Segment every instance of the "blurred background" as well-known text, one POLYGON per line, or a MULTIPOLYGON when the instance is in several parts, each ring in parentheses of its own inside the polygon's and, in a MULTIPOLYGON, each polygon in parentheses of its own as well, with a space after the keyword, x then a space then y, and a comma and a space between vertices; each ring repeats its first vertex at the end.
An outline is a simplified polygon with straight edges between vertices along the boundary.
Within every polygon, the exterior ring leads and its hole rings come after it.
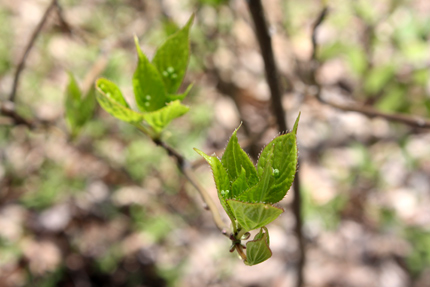
MULTIPOLYGON (((132 77, 136 63, 133 35, 137 35, 144 52, 151 58, 157 46, 186 22, 193 11, 197 14, 191 33, 191 58, 184 85, 195 83, 184 103, 192 107, 189 113, 170 124, 163 139, 192 162, 199 179, 214 199, 218 201, 210 169, 191 148, 196 147, 210 154, 221 155, 231 133, 243 120, 239 141, 255 162, 262 147, 278 134, 270 103, 270 94, 265 78, 263 61, 245 0, 147 0, 61 0, 50 10, 26 60, 14 100, 16 113, 27 121, 21 122, 5 111, 11 92, 17 67, 36 28, 52 0, 2 0, 0 6, 0 99, 4 108, 0 120, 0 286, 72 286, 79 287, 102 286, 295 286, 299 254, 291 206, 294 194, 291 190, 279 205, 286 211, 269 226, 273 258, 257 266, 247 267, 229 249, 231 242, 219 232, 196 190, 180 174, 173 159, 132 126, 114 119, 98 106, 92 118, 73 140, 64 117, 65 93, 69 72, 75 76, 84 92, 90 89, 95 78, 102 75, 118 84, 129 101, 133 102, 132 77)), ((283 89, 283 104, 289 129, 300 110, 301 116, 298 133, 303 225, 306 256, 304 270, 305 286, 430 286, 430 138, 428 120, 430 113, 430 0, 383 0, 327 1, 328 10, 324 12, 324 1, 310 0, 297 1, 264 0, 264 6, 283 89), (323 12, 325 17, 319 25, 315 24, 323 12), (385 114, 369 117, 375 111, 385 114)))

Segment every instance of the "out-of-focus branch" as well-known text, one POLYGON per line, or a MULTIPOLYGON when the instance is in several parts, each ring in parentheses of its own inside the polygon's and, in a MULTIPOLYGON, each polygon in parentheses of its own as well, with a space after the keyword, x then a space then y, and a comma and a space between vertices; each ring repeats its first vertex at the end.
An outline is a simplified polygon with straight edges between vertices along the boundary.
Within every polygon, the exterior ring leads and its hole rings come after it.
MULTIPOLYGON (((287 125, 285 113, 282 104, 282 95, 277 68, 275 62, 271 39, 269 34, 262 4, 260 0, 248 0, 247 3, 254 23, 256 36, 260 47, 265 66, 266 79, 270 88, 271 96, 272 108, 274 112, 279 131, 282 132, 287 130, 287 125)), ((294 187, 293 212, 296 222, 294 228, 299 245, 299 258, 297 268, 297 273, 296 286, 299 287, 303 286, 304 282, 303 271, 305 263, 305 249, 302 231, 301 200, 300 187, 300 175, 297 169, 293 185, 294 187)))
POLYGON ((341 104, 330 102, 321 98, 320 93, 321 95, 322 88, 320 84, 316 81, 315 76, 316 70, 318 66, 316 55, 318 49, 318 45, 316 39, 316 33, 319 26, 321 25, 328 13, 328 7, 324 7, 319 14, 319 15, 314 23, 312 31, 312 47, 313 47, 311 60, 315 62, 313 65, 312 76, 314 83, 317 88, 317 97, 319 101, 323 103, 338 109, 345 111, 357 112, 369 117, 378 117, 383 118, 389 121, 401 123, 416 128, 430 128, 430 121, 419 117, 407 115, 387 113, 381 112, 373 108, 356 104, 341 104))
POLYGON ((191 164, 179 153, 160 139, 153 139, 153 142, 157 145, 165 149, 169 155, 175 158, 178 167, 190 183, 194 186, 201 196, 207 208, 211 212, 213 219, 215 223, 218 228, 225 236, 230 237, 228 230, 226 225, 222 219, 218 209, 211 197, 198 181, 193 171, 192 172, 191 164))
POLYGON ((0 102, 0 113, 10 118, 15 125, 24 125, 28 127, 29 129, 33 129, 37 126, 36 125, 35 123, 24 118, 15 112, 14 103, 9 101, 4 101, 6 102, 0 102))
POLYGON ((312 43, 312 54, 311 58, 312 60, 316 60, 316 55, 318 50, 317 39, 317 31, 319 27, 323 22, 329 11, 327 6, 325 6, 321 11, 319 14, 312 27, 312 37, 311 35, 312 43))
POLYGON ((263 8, 260 0, 248 0, 247 3, 254 23, 255 31, 265 66, 265 73, 267 82, 270 90, 271 96, 272 108, 277 120, 278 129, 283 132, 287 130, 287 125, 282 104, 282 95, 277 68, 274 57, 271 39, 268 30, 263 8))
POLYGON ((430 128, 430 120, 425 119, 418 117, 400 114, 393 114, 381 112, 374 109, 370 107, 355 105, 339 104, 322 100, 320 101, 323 103, 329 105, 333 107, 344 111, 348 111, 357 112, 372 118, 373 117, 378 117, 383 118, 389 121, 401 123, 416 128, 430 128))
POLYGON ((42 18, 39 23, 34 30, 23 54, 18 64, 15 74, 11 93, 9 97, 9 101, 14 102, 16 97, 16 94, 19 82, 20 76, 24 68, 26 60, 32 48, 46 21, 50 12, 57 4, 57 0, 52 0, 51 2, 44 13, 42 18))

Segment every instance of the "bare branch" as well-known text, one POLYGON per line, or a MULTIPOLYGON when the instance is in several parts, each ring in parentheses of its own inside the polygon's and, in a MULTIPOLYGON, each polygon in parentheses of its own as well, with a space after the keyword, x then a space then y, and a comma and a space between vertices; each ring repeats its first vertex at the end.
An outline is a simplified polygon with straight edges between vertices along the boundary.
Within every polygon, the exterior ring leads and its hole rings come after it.
POLYGON ((26 60, 32 48, 46 21, 50 12, 57 4, 57 0, 52 0, 50 4, 47 8, 42 18, 39 23, 36 27, 31 36, 30 40, 27 45, 25 51, 20 60, 15 73, 12 89, 11 93, 9 97, 9 101, 14 102, 16 97, 16 94, 19 82, 20 76, 24 68, 26 60))
POLYGON ((24 118, 18 114, 17 114, 15 110, 14 103, 12 102, 0 102, 0 113, 12 119, 14 125, 24 125, 28 127, 30 129, 34 129, 36 126, 36 124, 24 118))
MULTIPOLYGON (((272 106, 276 119, 279 131, 282 132, 287 130, 287 125, 285 113, 282 104, 282 95, 277 68, 275 62, 271 39, 269 34, 262 4, 260 0, 248 0, 247 3, 254 23, 256 36, 260 47, 265 66, 266 78, 270 89, 272 106)), ((294 228, 299 245, 299 257, 297 269, 297 277, 296 286, 299 287, 303 286, 304 281, 303 272, 306 257, 305 256, 305 249, 302 231, 301 203, 300 184, 300 175, 297 169, 293 185, 294 187, 293 212, 296 222, 294 228)))

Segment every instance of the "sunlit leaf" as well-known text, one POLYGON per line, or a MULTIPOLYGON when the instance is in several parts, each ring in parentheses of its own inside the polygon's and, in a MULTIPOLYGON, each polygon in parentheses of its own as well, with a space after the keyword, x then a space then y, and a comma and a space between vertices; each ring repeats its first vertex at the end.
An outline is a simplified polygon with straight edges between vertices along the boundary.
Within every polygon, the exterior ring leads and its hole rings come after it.
POLYGON ((158 132, 165 128, 172 120, 179 117, 183 115, 189 111, 189 107, 182 105, 179 100, 168 103, 165 107, 158 110, 152 112, 146 113, 143 115, 146 122, 158 132))
POLYGON ((157 69, 154 65, 150 63, 145 54, 141 50, 137 38, 135 38, 135 42, 138 55, 138 63, 133 78, 133 86, 136 102, 139 108, 142 112, 149 111, 155 111, 164 107, 167 101, 167 95, 165 86, 157 69))
POLYGON ((171 94, 175 94, 181 84, 185 74, 188 63, 190 51, 189 44, 189 30, 194 18, 194 13, 185 26, 167 39, 157 51, 152 61, 152 62, 159 72, 166 88, 167 93, 171 94))
POLYGON ((128 122, 134 124, 139 122, 143 120, 144 115, 140 113, 134 111, 130 109, 121 92, 117 86, 113 83, 105 79, 102 78, 97 80, 96 87, 99 92, 97 95, 97 100, 104 110, 113 116, 123 121, 128 122))
POLYGON ((246 178, 249 186, 254 186, 258 181, 258 177, 255 168, 248 155, 243 151, 238 142, 237 136, 237 132, 240 127, 240 125, 233 133, 229 141, 222 157, 222 162, 223 166, 227 169, 228 174, 231 181, 235 181, 240 174, 243 166, 246 172, 246 178))
POLYGON ((257 166, 257 173, 260 180, 258 184, 239 196, 239 199, 246 202, 259 202, 276 203, 283 199, 291 186, 296 172, 298 155, 297 153, 296 135, 300 114, 296 120, 296 121, 292 132, 279 136, 273 140, 265 147, 260 155, 257 166))

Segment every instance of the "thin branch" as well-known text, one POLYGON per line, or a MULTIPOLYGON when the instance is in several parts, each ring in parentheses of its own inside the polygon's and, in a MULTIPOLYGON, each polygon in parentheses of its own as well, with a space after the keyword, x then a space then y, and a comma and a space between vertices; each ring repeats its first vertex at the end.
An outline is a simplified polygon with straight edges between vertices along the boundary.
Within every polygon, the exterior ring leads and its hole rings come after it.
POLYGON ((323 22, 329 11, 327 6, 325 6, 321 11, 319 14, 312 27, 312 38, 311 36, 312 42, 312 54, 311 58, 312 60, 316 60, 316 55, 318 50, 318 46, 316 37, 317 31, 319 27, 323 22))
POLYGON ((316 58, 316 54, 318 47, 316 40, 316 34, 318 27, 322 24, 328 13, 328 7, 324 7, 319 14, 313 26, 312 33, 312 47, 313 47, 311 60, 315 62, 313 66, 312 75, 313 81, 317 88, 317 97, 319 101, 323 103, 338 109, 345 111, 357 112, 372 118, 377 117, 383 118, 389 121, 401 123, 416 128, 430 128, 430 121, 419 117, 400 114, 393 114, 381 112, 371 107, 361 106, 357 104, 339 104, 327 101, 321 98, 320 93, 321 95, 322 87, 316 80, 315 76, 316 70, 319 64, 316 58))
POLYGON ((44 25, 47 20, 48 16, 52 9, 56 6, 57 0, 52 0, 50 4, 47 8, 41 20, 33 32, 31 36, 30 40, 27 45, 25 51, 20 60, 15 73, 12 89, 11 93, 9 97, 9 101, 14 102, 16 97, 16 94, 18 86, 21 73, 23 71, 25 64, 27 58, 34 44, 44 25))
MULTIPOLYGON (((270 88, 272 105, 279 131, 282 132, 287 130, 287 125, 285 113, 282 104, 282 95, 277 68, 275 63, 273 50, 270 36, 268 30, 263 8, 260 0, 248 0, 247 3, 254 23, 256 36, 260 47, 265 66, 266 79, 270 88)), ((293 212, 295 219, 295 228, 294 228, 299 245, 299 257, 297 269, 297 274, 296 287, 302 287, 304 282, 303 271, 306 259, 304 241, 302 231, 301 201, 300 186, 300 176, 298 168, 297 170, 294 182, 293 212)))
POLYGON ((370 107, 356 105, 352 105, 338 104, 322 100, 321 99, 321 102, 328 105, 341 110, 346 111, 358 112, 371 118, 376 117, 384 118, 389 121, 401 123, 416 128, 430 128, 430 120, 418 117, 401 114, 393 114, 381 112, 374 109, 370 107))
POLYGON ((204 202, 211 213, 214 221, 219 230, 226 236, 229 237, 228 229, 226 225, 222 219, 218 209, 214 202, 210 196, 205 189, 201 186, 191 168, 191 164, 179 153, 171 147, 164 142, 159 139, 153 139, 153 142, 157 145, 163 148, 167 151, 169 155, 175 158, 179 169, 184 175, 187 179, 196 189, 200 194, 204 202))
POLYGON ((271 96, 272 108, 276 118, 278 127, 280 131, 284 132, 288 129, 282 104, 282 95, 277 68, 275 62, 271 39, 269 33, 262 5, 260 0, 248 0, 247 3, 254 23, 255 31, 265 66, 265 73, 267 82, 270 90, 271 96))
POLYGON ((33 129, 37 126, 36 125, 35 123, 24 118, 18 114, 17 114, 15 110, 14 103, 12 102, 7 101, 5 102, 0 102, 0 113, 12 119, 14 125, 24 125, 28 127, 29 129, 33 129))

